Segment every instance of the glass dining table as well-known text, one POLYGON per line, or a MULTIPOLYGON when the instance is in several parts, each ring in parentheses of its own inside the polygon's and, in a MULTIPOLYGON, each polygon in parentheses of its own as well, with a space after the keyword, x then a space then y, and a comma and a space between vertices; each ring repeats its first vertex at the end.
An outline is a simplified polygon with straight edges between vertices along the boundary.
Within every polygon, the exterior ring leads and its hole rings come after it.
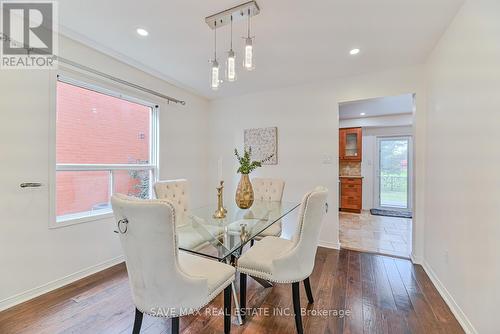
MULTIPOLYGON (((237 259, 241 254, 245 245, 259 236, 264 236, 267 229, 273 228, 272 233, 266 233, 270 235, 279 236, 290 239, 295 232, 297 220, 291 217, 293 212, 297 212, 301 203, 291 202, 278 202, 259 200, 255 200, 249 209, 240 209, 232 200, 230 205, 226 206, 226 216, 222 218, 213 218, 216 210, 216 205, 209 205, 184 212, 176 220, 176 233, 178 248, 182 251, 209 258, 235 266, 237 259)), ((240 310, 238 296, 233 282, 231 286, 236 309, 240 310)), ((249 276, 265 287, 272 287, 271 283, 257 277, 249 276)), ((240 312, 235 313, 241 326, 243 322, 240 312)))
MULTIPOLYGON (((179 249, 188 252, 201 256, 208 257, 218 261, 225 262, 232 265, 236 265, 236 260, 241 255, 245 245, 268 229, 273 228, 273 233, 280 234, 286 226, 293 230, 293 219, 288 219, 291 213, 299 207, 300 203, 263 201, 257 199, 249 209, 239 209, 235 202, 231 201, 230 205, 226 206, 226 217, 221 219, 213 217, 217 205, 209 205, 188 211, 176 228, 179 249), (289 221, 285 227, 282 221, 289 221)), ((236 309, 239 309, 239 302, 234 283, 232 283, 233 296, 236 309)), ((257 277, 253 277, 258 283, 265 287, 272 287, 271 283, 257 277)), ((238 311, 237 316, 239 325, 243 324, 242 318, 238 311)))
POLYGON ((212 258, 216 260, 228 262, 240 256, 244 246, 274 224, 273 231, 281 232, 283 219, 299 207, 299 203, 287 202, 276 202, 256 200, 249 209, 239 209, 234 201, 226 206, 227 213, 225 218, 219 219, 213 217, 217 205, 210 205, 190 210, 177 227, 177 234, 179 249, 198 255, 212 258))

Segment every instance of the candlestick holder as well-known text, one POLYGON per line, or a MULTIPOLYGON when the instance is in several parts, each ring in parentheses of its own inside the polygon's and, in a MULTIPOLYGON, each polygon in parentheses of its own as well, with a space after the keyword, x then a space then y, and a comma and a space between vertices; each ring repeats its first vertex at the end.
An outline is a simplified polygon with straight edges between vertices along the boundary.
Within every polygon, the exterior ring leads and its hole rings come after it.
POLYGON ((224 205, 223 195, 224 187, 224 181, 221 180, 220 183, 220 187, 222 187, 221 196, 221 203, 224 213, 227 213, 227 210, 224 205))
POLYGON ((224 187, 223 185, 224 181, 220 181, 220 186, 216 188, 217 190, 217 208, 213 215, 213 218, 218 219, 222 219, 226 217, 227 210, 224 208, 223 203, 223 191, 224 187))

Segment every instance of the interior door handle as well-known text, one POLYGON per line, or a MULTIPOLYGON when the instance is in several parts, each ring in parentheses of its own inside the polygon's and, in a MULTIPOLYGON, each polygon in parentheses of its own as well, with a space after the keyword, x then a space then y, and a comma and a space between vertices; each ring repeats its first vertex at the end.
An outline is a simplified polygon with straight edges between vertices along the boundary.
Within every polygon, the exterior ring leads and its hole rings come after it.
POLYGON ((42 183, 34 182, 27 182, 25 183, 21 183, 20 186, 22 188, 34 188, 41 187, 42 185, 42 183))

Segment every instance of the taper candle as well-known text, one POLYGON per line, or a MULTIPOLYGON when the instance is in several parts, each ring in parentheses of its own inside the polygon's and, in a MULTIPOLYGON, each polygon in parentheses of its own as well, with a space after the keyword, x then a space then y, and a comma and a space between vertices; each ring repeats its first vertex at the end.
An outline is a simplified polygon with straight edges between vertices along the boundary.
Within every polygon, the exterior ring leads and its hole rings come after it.
POLYGON ((224 159, 220 158, 218 160, 218 177, 217 181, 220 181, 224 179, 222 179, 223 167, 223 160, 224 159))

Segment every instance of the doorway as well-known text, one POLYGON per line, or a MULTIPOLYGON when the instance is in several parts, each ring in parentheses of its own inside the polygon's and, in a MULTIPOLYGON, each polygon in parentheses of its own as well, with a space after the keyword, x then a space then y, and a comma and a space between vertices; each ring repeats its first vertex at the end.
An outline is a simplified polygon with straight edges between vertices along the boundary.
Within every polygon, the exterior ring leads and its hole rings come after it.
POLYGON ((409 258, 412 250, 413 162, 413 124, 415 108, 415 94, 404 94, 397 96, 391 96, 339 103, 339 215, 340 231, 339 236, 341 248, 409 258))

